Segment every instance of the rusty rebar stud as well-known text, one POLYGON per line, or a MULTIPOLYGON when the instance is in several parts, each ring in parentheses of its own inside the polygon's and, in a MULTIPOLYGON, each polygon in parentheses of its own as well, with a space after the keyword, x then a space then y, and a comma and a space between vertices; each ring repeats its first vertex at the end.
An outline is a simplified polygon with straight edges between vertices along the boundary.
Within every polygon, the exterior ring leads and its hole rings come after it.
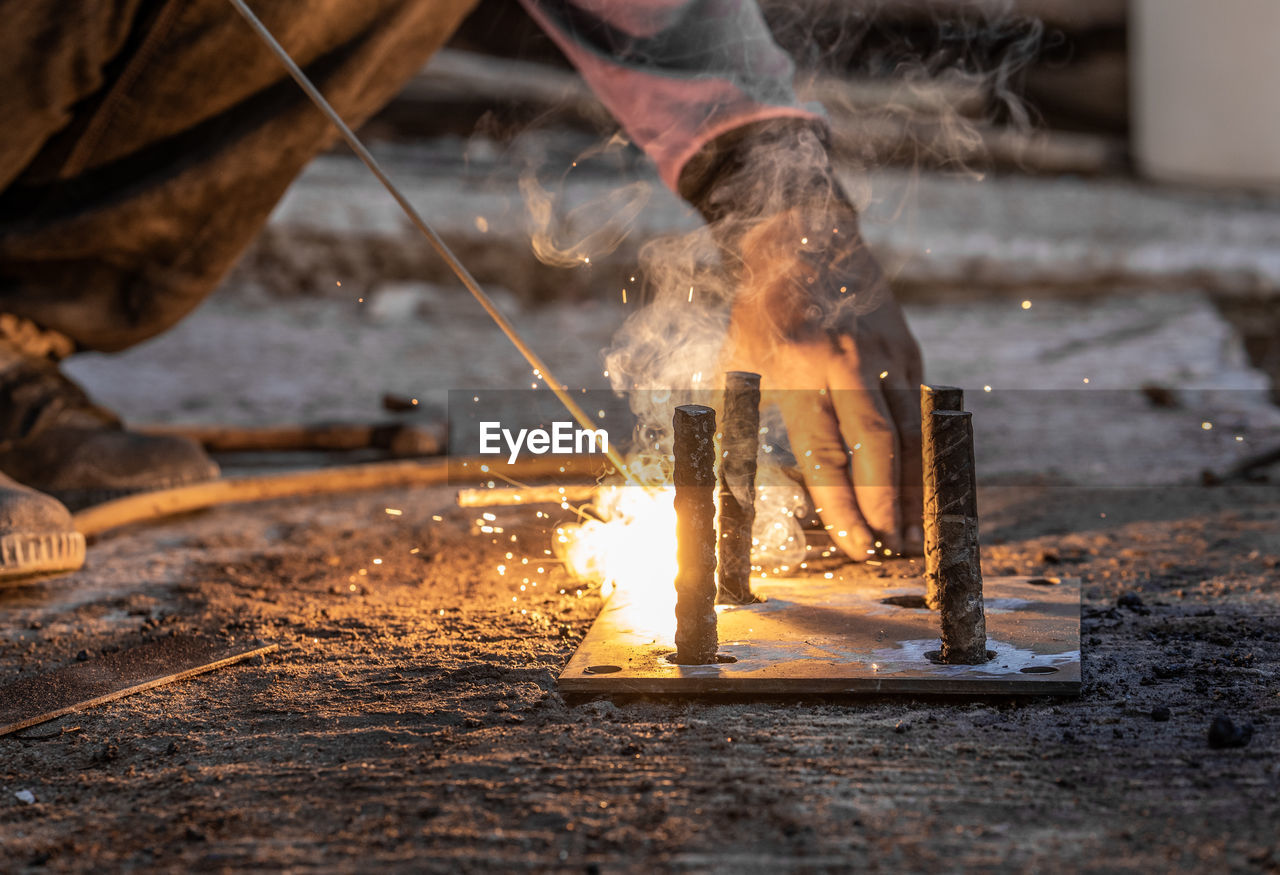
POLYGON ((752 534, 755 517, 755 483, 759 437, 761 375, 749 372, 731 371, 725 374, 724 410, 721 425, 721 467, 719 501, 718 580, 719 584, 717 601, 722 604, 747 605, 757 601, 751 590, 751 562, 752 534))
POLYGON ((941 632, 940 662, 951 664, 979 664, 987 661, 984 606, 979 552, 975 470, 971 413, 956 411, 933 411, 925 436, 932 488, 925 498, 925 521, 936 527, 936 539, 933 545, 933 561, 937 574, 941 632))
MULTIPOLYGON (((925 502, 934 491, 931 478, 931 451, 934 444, 926 435, 932 427, 931 415, 934 411, 945 410, 961 411, 965 408, 963 390, 959 387, 922 385, 920 399, 922 428, 924 433, 923 448, 923 483, 925 502)), ((939 602, 936 561, 937 549, 937 525, 926 513, 923 523, 926 592, 924 601, 930 609, 939 610, 939 602)))
POLYGON ((672 660, 679 664, 715 664, 718 645, 717 621, 714 604, 716 596, 715 469, 715 410, 702 405, 683 405, 676 408, 673 419, 675 506, 677 521, 677 554, 678 568, 675 584, 677 594, 675 643, 678 650, 672 660))

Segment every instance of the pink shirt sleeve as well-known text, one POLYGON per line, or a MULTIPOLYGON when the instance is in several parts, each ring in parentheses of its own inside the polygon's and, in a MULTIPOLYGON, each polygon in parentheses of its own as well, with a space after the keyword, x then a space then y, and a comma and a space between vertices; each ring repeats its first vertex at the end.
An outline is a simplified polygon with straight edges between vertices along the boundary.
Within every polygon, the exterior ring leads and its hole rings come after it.
POLYGON ((637 145, 657 164, 662 180, 675 191, 683 165, 709 141, 744 124, 774 118, 821 119, 820 113, 797 102, 792 86, 794 64, 772 38, 754 0, 521 0, 522 4, 566 54, 637 145))

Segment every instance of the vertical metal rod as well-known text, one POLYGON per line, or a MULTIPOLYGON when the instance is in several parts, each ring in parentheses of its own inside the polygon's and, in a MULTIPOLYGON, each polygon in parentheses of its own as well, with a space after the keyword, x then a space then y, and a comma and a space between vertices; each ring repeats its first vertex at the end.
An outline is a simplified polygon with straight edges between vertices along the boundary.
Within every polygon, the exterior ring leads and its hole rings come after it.
POLYGON ((714 604, 716 596, 715 471, 715 410, 701 405, 683 405, 676 407, 673 418, 675 505, 677 519, 677 552, 678 568, 675 584, 677 594, 675 643, 678 650, 673 661, 679 664, 715 664, 718 645, 717 621, 714 604))
MULTIPOLYGON (((413 224, 425 237, 470 293, 517 349, 579 424, 586 429, 595 431, 598 427, 499 309, 444 241, 428 224, 383 170, 374 157, 306 75, 243 0, 228 0, 283 65, 305 94, 336 128, 348 145, 388 191, 413 224)), ((610 461, 628 480, 632 479, 620 454, 611 443, 606 454, 610 461)))
POLYGON ((987 661, 984 607, 978 536, 978 517, 971 413, 956 411, 933 411, 930 416, 930 426, 925 433, 932 491, 926 495, 925 518, 935 526, 934 561, 937 575, 941 633, 941 661, 950 664, 979 664, 987 661))
MULTIPOLYGON (((935 443, 927 437, 932 427, 931 413, 938 410, 962 411, 964 407, 963 390, 959 387, 922 385, 920 398, 922 427, 925 433, 923 443, 923 483, 926 507, 935 490, 931 475, 931 452, 935 443)), ((925 599, 927 606, 935 611, 940 607, 939 601, 936 562, 937 552, 937 523, 926 513, 923 523, 926 592, 925 599)))
POLYGON ((721 426, 721 470, 719 500, 719 518, 718 565, 719 585, 717 601, 722 604, 753 605, 757 600, 751 591, 751 561, 752 533, 755 516, 755 483, 759 437, 761 375, 749 372, 731 371, 725 374, 724 410, 721 426))

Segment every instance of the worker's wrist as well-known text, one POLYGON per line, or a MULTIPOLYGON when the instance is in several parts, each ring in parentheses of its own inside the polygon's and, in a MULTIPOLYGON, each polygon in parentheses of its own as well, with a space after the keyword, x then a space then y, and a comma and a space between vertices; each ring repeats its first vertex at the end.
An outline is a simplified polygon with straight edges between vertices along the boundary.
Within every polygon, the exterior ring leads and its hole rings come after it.
POLYGON ((751 223, 798 207, 820 215, 834 204, 851 209, 837 182, 828 157, 826 127, 818 120, 789 118, 767 120, 742 126, 711 141, 684 166, 678 184, 679 193, 698 210, 710 225, 726 232, 720 236, 738 237, 751 223), (723 226, 738 226, 737 233, 723 226))

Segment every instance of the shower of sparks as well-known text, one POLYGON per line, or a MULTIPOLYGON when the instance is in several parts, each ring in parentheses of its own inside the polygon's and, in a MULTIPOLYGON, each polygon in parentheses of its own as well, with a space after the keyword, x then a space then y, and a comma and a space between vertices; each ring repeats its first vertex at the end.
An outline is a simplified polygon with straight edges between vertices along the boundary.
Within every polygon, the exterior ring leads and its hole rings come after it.
MULTIPOLYGON (((600 583, 602 596, 609 596, 616 587, 645 595, 631 602, 636 613, 628 618, 661 636, 674 634, 675 577, 677 570, 674 488, 671 484, 672 456, 659 450, 630 458, 628 464, 639 485, 602 484, 590 504, 576 509, 580 520, 557 527, 552 546, 573 578, 600 583)), ((789 573, 806 550, 798 512, 804 507, 803 496, 792 486, 757 485, 757 518, 753 533, 753 570, 764 576, 789 573)))

